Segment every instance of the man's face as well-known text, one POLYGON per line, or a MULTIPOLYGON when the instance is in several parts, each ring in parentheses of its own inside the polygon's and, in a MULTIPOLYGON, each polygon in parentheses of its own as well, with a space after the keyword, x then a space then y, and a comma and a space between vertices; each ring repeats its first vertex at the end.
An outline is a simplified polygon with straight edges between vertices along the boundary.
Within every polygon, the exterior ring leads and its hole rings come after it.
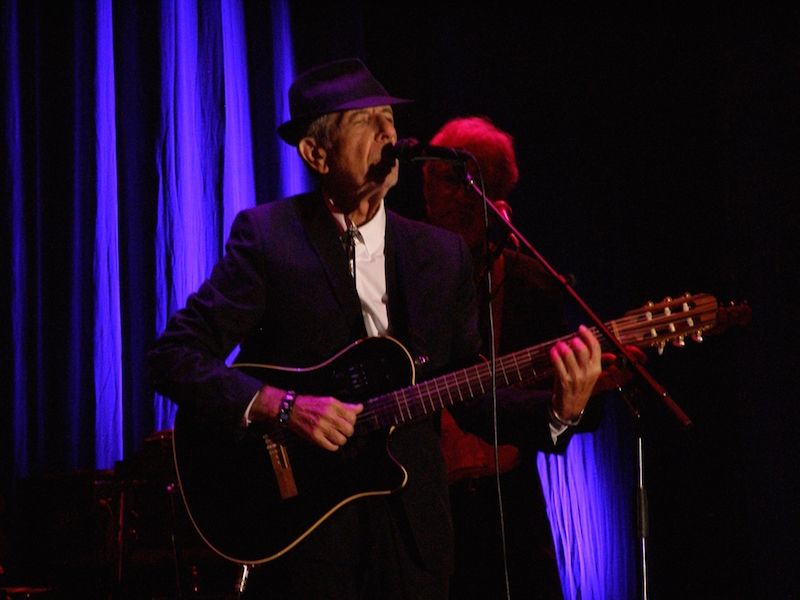
POLYGON ((330 177, 329 184, 335 187, 340 196, 359 198, 375 195, 385 196, 386 192, 398 182, 398 162, 385 151, 385 147, 395 143, 397 139, 392 108, 389 105, 369 108, 345 111, 339 115, 337 124, 333 129, 331 137, 331 146, 327 155, 326 165, 329 169, 330 177))
POLYGON ((462 235, 471 248, 477 248, 482 245, 485 235, 483 206, 479 197, 465 182, 465 176, 460 170, 447 163, 431 162, 424 165, 423 190, 429 222, 462 235))

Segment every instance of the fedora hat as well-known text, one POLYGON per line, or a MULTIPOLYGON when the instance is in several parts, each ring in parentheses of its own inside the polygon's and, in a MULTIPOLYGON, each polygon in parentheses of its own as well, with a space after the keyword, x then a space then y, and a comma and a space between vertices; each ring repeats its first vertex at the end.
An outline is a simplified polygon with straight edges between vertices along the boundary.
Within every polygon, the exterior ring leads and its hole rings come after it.
POLYGON ((316 118, 325 114, 360 108, 408 103, 412 100, 391 96, 382 85, 370 72, 361 60, 356 58, 349 58, 318 65, 298 75, 289 89, 289 97, 290 119, 279 126, 277 131, 281 138, 290 144, 296 145, 303 136, 309 124, 316 118))

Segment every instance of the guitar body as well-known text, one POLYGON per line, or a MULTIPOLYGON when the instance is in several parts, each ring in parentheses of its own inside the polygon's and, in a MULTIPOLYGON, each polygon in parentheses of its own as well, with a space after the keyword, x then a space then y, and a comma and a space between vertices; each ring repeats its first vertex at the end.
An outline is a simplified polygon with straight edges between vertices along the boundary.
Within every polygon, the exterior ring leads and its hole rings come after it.
MULTIPOLYGON (((338 452, 330 452, 288 436, 282 445, 266 436, 249 432, 222 432, 212 424, 202 422, 182 407, 176 417, 173 436, 174 457, 183 498, 192 523, 207 545, 226 559, 244 564, 256 564, 271 561, 293 548, 337 510, 349 502, 366 496, 391 494, 405 486, 407 475, 404 468, 391 456, 388 446, 390 432, 385 429, 354 437, 338 452), (276 474, 288 466, 295 492, 287 494, 276 474)), ((391 337, 361 339, 321 365, 306 369, 291 369, 258 365, 234 365, 266 382, 284 389, 294 389, 300 394, 331 395, 350 403, 367 402, 372 397, 413 383, 414 371, 412 359, 403 346, 391 337)))
MULTIPOLYGON (((197 418, 186 408, 179 409, 173 435, 174 456, 181 490, 190 518, 204 541, 223 558, 244 564, 259 564, 278 558, 300 543, 341 507, 364 496, 389 495, 406 486, 407 472, 392 456, 388 445, 393 428, 430 416, 443 409, 485 393, 494 386, 529 385, 547 380, 553 372, 548 353, 553 340, 497 358, 494 364, 480 363, 415 384, 413 358, 401 344, 388 336, 361 339, 318 366, 302 369, 250 364, 233 365, 268 383, 303 394, 333 396, 345 402, 366 404, 357 419, 355 435, 337 452, 329 452, 285 434, 281 441, 252 431, 223 432, 216 424, 197 418)), ((668 341, 683 346, 685 338, 701 342, 703 331, 713 332, 722 310, 713 296, 687 294, 638 308, 605 325, 610 334, 594 331, 605 349, 613 335, 620 343, 663 350, 668 341)), ((670 398, 664 391, 662 399, 669 404, 670 398)))

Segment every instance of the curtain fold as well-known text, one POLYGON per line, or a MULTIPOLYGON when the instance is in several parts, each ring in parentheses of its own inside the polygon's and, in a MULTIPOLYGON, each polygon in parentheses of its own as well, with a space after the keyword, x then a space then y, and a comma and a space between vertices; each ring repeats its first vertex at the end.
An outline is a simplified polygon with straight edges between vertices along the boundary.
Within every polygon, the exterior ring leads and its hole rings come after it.
MULTIPOLYGON (((287 0, 271 0, 272 14, 272 46, 274 79, 273 84, 273 96, 275 104, 274 120, 277 125, 289 120, 288 91, 295 74, 294 55, 292 48, 291 19, 287 0)), ((297 155, 296 149, 280 141, 277 150, 281 166, 282 164, 279 192, 280 196, 287 196, 310 189, 312 183, 306 169, 297 155)))
POLYGON ((123 412, 122 405, 123 387, 120 255, 117 182, 115 76, 112 10, 111 0, 96 0, 96 36, 97 60, 95 80, 95 115, 97 175, 94 274, 95 309, 94 320, 95 336, 94 341, 96 466, 101 469, 112 468, 115 462, 123 458, 123 412))
POLYGON ((253 146, 251 136, 247 49, 245 34, 243 6, 238 2, 221 2, 221 22, 223 63, 225 132, 224 139, 223 187, 222 191, 223 203, 222 237, 226 236, 237 213, 241 210, 255 205, 255 181, 253 163, 253 146))
POLYGON ((565 598, 590 600, 637 598, 637 573, 631 528, 632 502, 635 486, 633 445, 630 430, 622 424, 629 422, 631 417, 620 408, 621 401, 615 394, 608 394, 605 400, 605 414, 599 428, 590 434, 577 434, 571 439, 565 455, 538 454, 537 463, 548 510, 565 598))
MULTIPOLYGON (((197 289, 221 255, 224 238, 236 213, 255 204, 255 194, 247 72, 247 46, 244 33, 243 8, 239 2, 199 3, 194 0, 176 0, 162 3, 161 42, 161 118, 157 157, 159 185, 156 237, 156 331, 160 332, 173 312, 182 306, 191 292, 197 289)), ((168 399, 156 396, 156 428, 171 428, 176 408, 168 399)))
POLYGON ((23 157, 22 147, 19 49, 17 1, 11 0, 4 5, 2 31, 5 42, 3 50, 5 59, 3 104, 4 110, 4 186, 8 200, 8 215, 5 239, 9 241, 9 287, 11 291, 8 316, 11 329, 11 361, 2 361, 10 366, 10 418, 4 421, 10 423, 10 429, 3 428, 3 439, 11 442, 4 449, 3 455, 11 459, 2 466, 22 477, 28 473, 29 419, 27 404, 28 389, 24 357, 28 354, 25 328, 29 315, 26 302, 26 275, 28 268, 28 255, 25 241, 24 192, 21 174, 23 157))

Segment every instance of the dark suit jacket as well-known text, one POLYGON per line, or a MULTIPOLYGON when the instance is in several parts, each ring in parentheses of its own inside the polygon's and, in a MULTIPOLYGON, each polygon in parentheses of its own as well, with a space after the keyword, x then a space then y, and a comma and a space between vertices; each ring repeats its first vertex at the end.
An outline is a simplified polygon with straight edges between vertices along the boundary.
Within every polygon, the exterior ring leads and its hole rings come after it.
MULTIPOLYGON (((336 225, 318 193, 310 193, 244 210, 235 218, 223 257, 210 276, 173 317, 147 356, 154 387, 200 418, 211 420, 230 430, 240 429, 243 413, 263 382, 225 365, 224 359, 239 345, 238 361, 302 367, 318 365, 366 333, 360 307, 336 225)), ((426 356, 425 364, 417 372, 417 380, 474 360, 481 348, 471 258, 461 236, 387 211, 386 244, 386 268, 391 334, 407 346, 413 356, 426 356)), ((392 453, 408 470, 409 481, 400 499, 420 556, 432 570, 452 568, 452 533, 445 470, 439 444, 437 418, 431 418, 399 429, 392 436, 392 453)), ((478 404, 462 407, 461 415, 472 415, 480 428, 486 411, 478 404)), ((530 439, 535 433, 514 421, 514 432, 530 439)), ((535 436, 547 436, 547 419, 540 419, 535 436)))

